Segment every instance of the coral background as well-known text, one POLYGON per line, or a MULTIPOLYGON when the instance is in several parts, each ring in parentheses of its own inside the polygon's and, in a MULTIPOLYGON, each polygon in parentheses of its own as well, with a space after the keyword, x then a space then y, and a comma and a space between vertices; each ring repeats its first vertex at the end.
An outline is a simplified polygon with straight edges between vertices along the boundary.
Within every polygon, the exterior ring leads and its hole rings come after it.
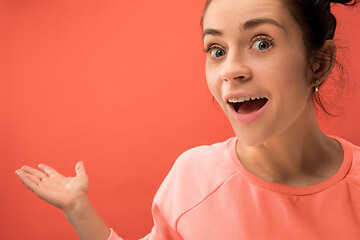
MULTIPOLYGON (((176 159, 182 152, 195 146, 223 141, 235 134, 219 106, 213 102, 205 81, 205 56, 202 50, 200 18, 205 1, 182 0, 178 1, 158 0, 154 1, 76 0, 48 1, 2 0, 0 6, 0 155, 1 162, 0 175, 1 190, 0 207, 0 239, 22 240, 59 239, 77 239, 76 234, 60 210, 39 199, 21 184, 13 172, 23 165, 36 166, 40 163, 46 163, 65 175, 74 175, 75 162, 83 160, 90 179, 89 198, 97 211, 118 234, 126 239, 138 239, 150 232, 152 226, 151 205, 155 193, 176 159)), ((339 45, 346 47, 339 49, 339 57, 348 73, 349 89, 340 97, 334 97, 337 90, 330 82, 321 89, 325 97, 343 109, 331 108, 333 112, 342 114, 339 118, 318 117, 324 133, 340 136, 355 144, 360 146, 360 96, 355 94, 359 92, 360 58, 360 31, 357 25, 360 20, 360 8, 352 10, 339 6, 335 11, 339 23, 336 37, 339 45)))

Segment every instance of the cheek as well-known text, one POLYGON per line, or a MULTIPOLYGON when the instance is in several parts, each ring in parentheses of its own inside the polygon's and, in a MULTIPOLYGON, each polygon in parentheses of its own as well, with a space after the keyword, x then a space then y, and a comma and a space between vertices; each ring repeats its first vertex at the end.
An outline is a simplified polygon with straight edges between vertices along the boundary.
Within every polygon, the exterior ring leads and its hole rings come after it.
POLYGON ((306 78, 305 63, 305 58, 301 52, 291 51, 285 51, 282 53, 272 57, 267 63, 262 65, 266 67, 261 68, 262 73, 261 74, 266 77, 267 81, 271 83, 271 87, 277 87, 278 89, 282 89, 286 88, 288 89, 297 87, 299 91, 306 86, 306 78))
POLYGON ((206 79, 208 87, 212 95, 217 99, 221 94, 221 86, 218 75, 217 76, 217 71, 211 68, 207 67, 206 68, 206 79))
POLYGON ((277 60, 276 64, 274 61, 274 69, 280 69, 280 71, 273 71, 273 77, 277 77, 276 86, 277 96, 273 96, 276 98, 277 102, 281 104, 283 111, 288 112, 288 117, 292 118, 302 112, 305 105, 307 101, 308 92, 307 75, 307 71, 305 71, 306 62, 304 54, 301 52, 294 51, 290 52, 284 55, 277 60))

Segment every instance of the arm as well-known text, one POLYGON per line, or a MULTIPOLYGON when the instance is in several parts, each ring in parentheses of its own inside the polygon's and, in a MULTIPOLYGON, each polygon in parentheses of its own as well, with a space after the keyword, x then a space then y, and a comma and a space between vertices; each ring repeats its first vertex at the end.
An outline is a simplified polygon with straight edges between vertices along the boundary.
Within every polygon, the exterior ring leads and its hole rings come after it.
MULTIPOLYGON (((67 220, 71 223, 81 240, 123 240, 113 230, 109 228, 92 207, 87 197, 88 184, 88 180, 82 161, 76 165, 76 177, 64 177, 53 169, 43 164, 39 165, 40 171, 31 167, 25 166, 20 169, 16 170, 16 173, 24 185, 36 194, 40 198, 64 211, 67 220)), ((152 210, 154 225, 151 232, 140 240, 154 240, 163 239, 182 240, 182 238, 176 229, 176 223, 179 216, 184 212, 179 209, 172 207, 175 201, 179 196, 174 193, 176 184, 176 178, 175 169, 173 169, 164 181, 158 191, 154 199, 152 210)))
POLYGON ((81 240, 107 240, 110 234, 110 229, 93 208, 87 197, 86 196, 80 199, 79 199, 78 203, 74 205, 73 209, 65 210, 64 212, 68 221, 71 223, 78 235, 81 240))
MULTIPOLYGON (((95 211, 87 198, 88 184, 88 180, 83 163, 79 162, 76 166, 76 177, 65 177, 50 167, 43 164, 38 165, 40 170, 25 166, 15 171, 23 184, 40 198, 49 203, 63 210, 66 216, 67 220, 71 223, 81 240, 106 240, 109 238, 111 231, 105 223, 95 211)), ((119 237, 115 236, 115 238, 111 238, 111 240, 120 239, 119 237)))

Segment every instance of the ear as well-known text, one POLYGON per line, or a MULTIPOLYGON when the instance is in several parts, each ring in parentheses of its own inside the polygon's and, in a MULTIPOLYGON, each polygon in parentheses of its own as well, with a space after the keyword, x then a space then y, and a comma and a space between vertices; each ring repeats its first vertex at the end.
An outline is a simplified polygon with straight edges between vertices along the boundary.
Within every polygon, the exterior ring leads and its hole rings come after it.
MULTIPOLYGON (((311 66, 314 73, 314 79, 318 80, 321 84, 323 83, 330 74, 332 70, 333 69, 337 51, 335 42, 334 41, 330 39, 331 40, 326 40, 323 45, 316 53, 314 58, 313 59, 311 66)), ((315 86, 315 82, 313 82, 313 86, 315 86)))

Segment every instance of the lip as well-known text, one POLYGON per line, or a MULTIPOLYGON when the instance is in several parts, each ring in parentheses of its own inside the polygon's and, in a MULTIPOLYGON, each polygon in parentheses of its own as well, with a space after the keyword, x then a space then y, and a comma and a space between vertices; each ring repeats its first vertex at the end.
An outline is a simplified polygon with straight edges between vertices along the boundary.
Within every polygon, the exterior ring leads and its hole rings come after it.
MULTIPOLYGON (((269 104, 269 99, 268 99, 264 106, 258 110, 258 111, 247 114, 240 114, 237 112, 235 110, 232 105, 233 104, 227 103, 227 105, 230 109, 232 116, 233 114, 234 119, 238 121, 239 122, 245 123, 249 123, 254 121, 262 115, 263 113, 267 108, 269 104)), ((235 97, 239 96, 240 95, 236 95, 235 97)), ((244 95, 242 96, 246 96, 248 95, 244 95)), ((230 97, 231 99, 231 96, 230 97)))

